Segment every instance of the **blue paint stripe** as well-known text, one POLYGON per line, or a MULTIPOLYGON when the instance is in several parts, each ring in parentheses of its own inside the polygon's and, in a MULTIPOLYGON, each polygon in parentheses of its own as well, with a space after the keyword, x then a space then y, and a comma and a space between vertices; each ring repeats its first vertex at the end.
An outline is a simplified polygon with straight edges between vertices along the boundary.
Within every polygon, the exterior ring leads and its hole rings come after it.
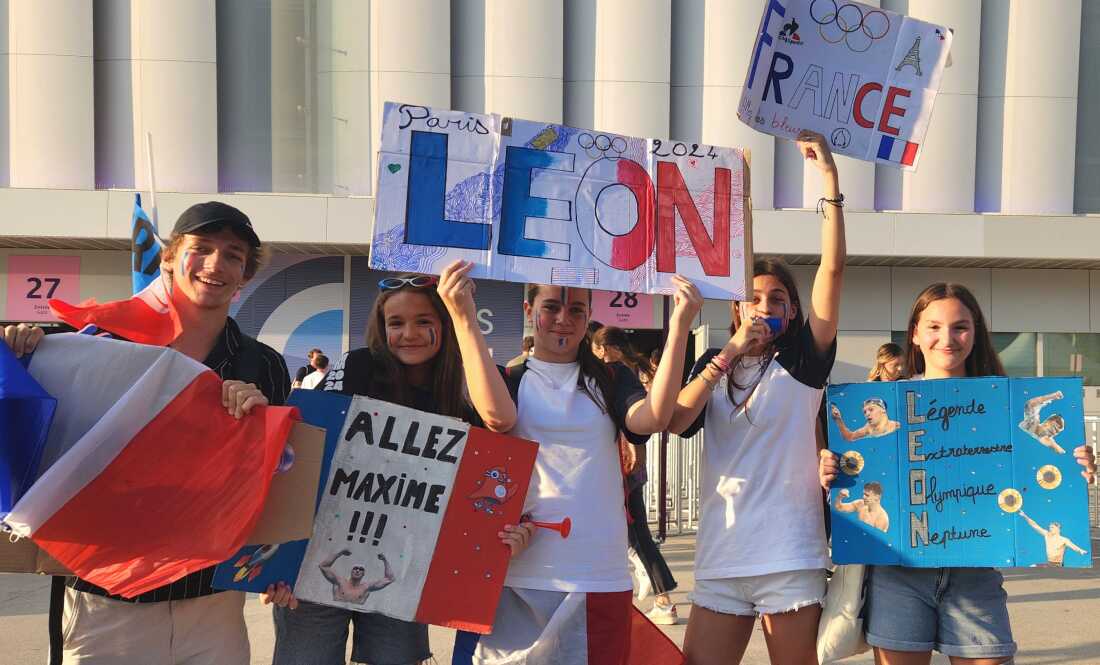
POLYGON ((476 633, 458 630, 456 633, 452 657, 452 665, 473 665, 473 657, 481 637, 481 635, 476 633))
POLYGON ((891 161, 891 154, 894 142, 894 138, 884 134, 881 138, 880 145, 878 150, 877 157, 884 160, 891 161))

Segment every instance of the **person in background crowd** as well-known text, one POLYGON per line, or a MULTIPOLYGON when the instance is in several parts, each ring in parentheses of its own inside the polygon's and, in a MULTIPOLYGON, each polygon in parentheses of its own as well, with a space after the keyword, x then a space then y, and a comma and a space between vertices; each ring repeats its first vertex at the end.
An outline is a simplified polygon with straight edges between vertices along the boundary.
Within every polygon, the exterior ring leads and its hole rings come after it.
POLYGON ((531 336, 525 336, 522 343, 522 349, 520 354, 508 361, 506 367, 521 365, 527 360, 534 345, 534 338, 531 336))
POLYGON ((313 389, 318 387, 324 379, 328 371, 330 362, 327 356, 319 353, 313 358, 312 363, 316 369, 305 377, 301 382, 301 388, 306 389, 313 389))
MULTIPOLYGON (((679 619, 676 607, 669 594, 677 588, 677 583, 650 532, 644 500, 644 490, 647 479, 645 447, 631 445, 623 440, 619 440, 627 491, 627 508, 630 519, 628 533, 630 549, 629 557, 633 565, 639 600, 644 600, 651 588, 655 595, 655 603, 647 615, 655 624, 670 625, 678 623, 679 619)), ((606 326, 596 331, 592 338, 593 353, 606 363, 621 362, 636 372, 643 386, 648 391, 655 369, 649 358, 634 349, 625 331, 618 327, 606 326)))
POLYGON ((306 376, 313 372, 317 369, 315 362, 316 357, 322 354, 322 349, 314 348, 307 353, 307 365, 299 368, 296 372, 292 387, 296 388, 301 387, 302 382, 306 376))
POLYGON ((905 372, 905 362, 903 350, 900 346, 891 341, 880 346, 876 353, 875 365, 868 374, 868 381, 895 381, 904 378, 905 372))

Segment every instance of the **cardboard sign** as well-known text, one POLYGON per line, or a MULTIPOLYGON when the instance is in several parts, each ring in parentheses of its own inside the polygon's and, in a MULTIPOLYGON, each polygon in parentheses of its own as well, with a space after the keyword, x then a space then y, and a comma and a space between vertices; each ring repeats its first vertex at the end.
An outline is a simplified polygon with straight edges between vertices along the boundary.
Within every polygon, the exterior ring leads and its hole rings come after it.
POLYGON ((360 611, 376 612, 397 618, 487 633, 491 628, 511 552, 496 536, 505 524, 518 522, 537 452, 537 444, 468 425, 462 421, 362 397, 350 397, 330 392, 297 390, 287 403, 298 406, 306 423, 326 425, 325 482, 318 492, 317 511, 310 540, 246 548, 216 569, 214 587, 257 591, 276 581, 292 582, 298 599, 360 611))
MULTIPOLYGON (((312 530, 313 512, 309 503, 300 501, 301 495, 309 496, 317 491, 324 447, 324 430, 304 423, 296 423, 292 429, 287 443, 294 451, 294 462, 286 472, 277 474, 271 484, 268 500, 253 532, 248 543, 284 542, 307 537, 312 530)), ((26 537, 14 542, 0 531, 0 572, 35 573, 54 575, 72 574, 26 537)))
POLYGON ((605 325, 631 329, 660 329, 662 325, 659 297, 643 293, 594 291, 592 295, 591 320, 600 322, 605 325))
POLYGON ((1071 451, 1085 442, 1081 378, 1003 378, 979 378, 845 384, 828 388, 829 448, 839 456, 841 470, 831 490, 833 558, 835 562, 901 565, 912 567, 977 566, 1091 566, 1086 485, 1071 451))
POLYGON ((437 274, 456 258, 475 262, 473 277, 632 292, 669 293, 671 275, 678 273, 693 280, 706 298, 743 299, 746 276, 751 274, 750 208, 747 155, 737 149, 626 136, 545 123, 387 102, 384 110, 377 190, 377 211, 369 261, 373 269, 437 274))
POLYGON ((8 257, 7 282, 7 302, 6 319, 10 321, 56 321, 47 303, 48 299, 56 298, 69 302, 79 302, 80 256, 13 255, 8 257))
POLYGON ((828 140, 835 153, 915 171, 953 37, 951 29, 860 3, 837 0, 768 0, 753 49, 738 111, 738 119, 759 131, 783 138, 794 138, 803 128, 819 132, 828 140))

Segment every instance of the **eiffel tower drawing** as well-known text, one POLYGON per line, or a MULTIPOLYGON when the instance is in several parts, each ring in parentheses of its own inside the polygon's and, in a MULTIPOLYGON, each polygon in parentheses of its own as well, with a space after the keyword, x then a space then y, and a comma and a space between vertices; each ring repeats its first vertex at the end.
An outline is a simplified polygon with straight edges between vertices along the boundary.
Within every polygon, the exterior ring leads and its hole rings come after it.
POLYGON ((910 66, 915 69, 917 76, 922 76, 919 50, 921 38, 918 34, 912 46, 894 71, 900 71, 903 67, 910 66))

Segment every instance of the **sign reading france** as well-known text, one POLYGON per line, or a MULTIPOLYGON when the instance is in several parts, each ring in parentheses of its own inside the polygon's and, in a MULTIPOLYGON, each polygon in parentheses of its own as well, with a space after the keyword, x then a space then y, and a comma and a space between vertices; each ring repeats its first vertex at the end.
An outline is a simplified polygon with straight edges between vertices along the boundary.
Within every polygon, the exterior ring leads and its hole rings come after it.
POLYGON ((1086 485, 1071 451, 1085 442, 1081 378, 976 378, 842 384, 828 388, 829 448, 840 457, 840 472, 831 490, 833 560, 838 564, 859 563, 917 567, 1016 566, 1091 567, 1086 485))

